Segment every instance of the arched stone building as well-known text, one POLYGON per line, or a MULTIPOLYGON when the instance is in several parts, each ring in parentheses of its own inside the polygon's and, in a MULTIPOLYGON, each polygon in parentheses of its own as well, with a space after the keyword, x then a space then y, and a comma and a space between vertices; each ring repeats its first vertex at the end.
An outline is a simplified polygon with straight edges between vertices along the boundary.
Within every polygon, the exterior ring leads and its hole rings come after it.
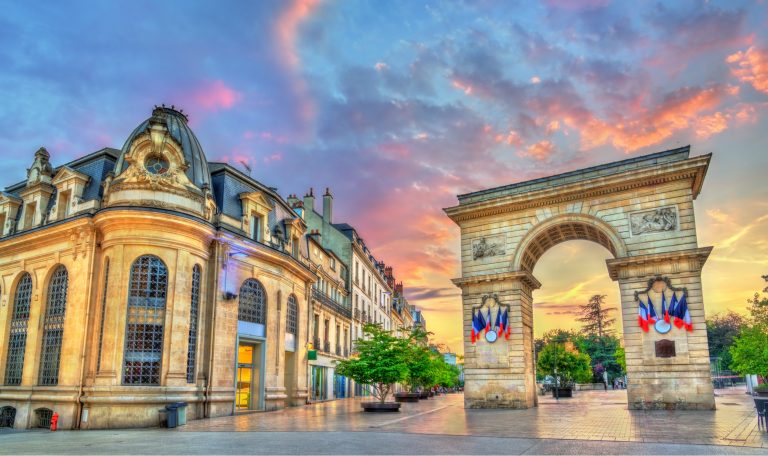
POLYGON ((130 136, 121 150, 104 149, 54 169, 47 150, 39 149, 25 181, 7 188, 0 196, 0 424, 23 428, 45 425, 53 410, 59 414, 62 429, 152 426, 158 424, 160 407, 170 402, 187 401, 189 419, 231 414, 237 410, 271 410, 307 402, 306 348, 311 285, 316 279, 307 261, 306 224, 274 191, 225 164, 209 163, 184 114, 174 109, 159 106, 130 136))
POLYGON ((572 239, 588 240, 602 245, 615 257, 607 261, 608 275, 619 284, 628 380, 628 401, 631 408, 713 409, 715 404, 710 372, 701 278, 701 271, 712 248, 698 246, 693 201, 701 191, 711 155, 689 157, 689 146, 459 196, 459 204, 444 211, 461 229, 461 277, 453 281, 462 290, 465 361, 465 406, 472 408, 529 408, 537 405, 533 343, 533 293, 541 284, 532 274, 537 260, 552 246, 572 239), (689 320, 684 330, 668 323, 645 331, 637 322, 642 307, 660 310, 685 297, 689 320), (478 314, 490 315, 489 327, 498 321, 498 311, 506 311, 505 337, 476 338, 472 328, 478 314))

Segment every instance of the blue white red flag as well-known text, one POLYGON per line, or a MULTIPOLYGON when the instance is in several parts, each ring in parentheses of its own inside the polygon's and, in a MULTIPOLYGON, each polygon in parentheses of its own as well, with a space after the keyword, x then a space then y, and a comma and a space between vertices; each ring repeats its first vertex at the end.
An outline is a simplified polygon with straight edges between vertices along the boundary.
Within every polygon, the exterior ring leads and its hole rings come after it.
POLYGON ((650 300, 650 296, 648 296, 647 302, 644 304, 647 306, 648 312, 648 320, 649 324, 655 324, 658 319, 656 312, 651 299, 650 300))
POLYGON ((638 323, 645 333, 649 331, 649 327, 648 310, 645 304, 641 301, 639 303, 638 323))
POLYGON ((491 324, 492 320, 491 311, 489 307, 488 312, 488 314, 486 322, 486 332, 490 331, 491 329, 491 324))
POLYGON ((498 336, 501 336, 504 331, 503 310, 500 306, 497 311, 496 322, 496 329, 498 336))
POLYGON ((476 314, 473 313, 472 324, 471 336, 471 340, 473 344, 479 339, 481 331, 484 329, 485 324, 482 318, 482 314, 483 313, 479 312, 476 314))
POLYGON ((661 310, 662 316, 665 321, 665 322, 669 323, 670 322, 670 318, 669 311, 667 308, 666 301, 666 294, 663 290, 661 294, 662 295, 661 310))

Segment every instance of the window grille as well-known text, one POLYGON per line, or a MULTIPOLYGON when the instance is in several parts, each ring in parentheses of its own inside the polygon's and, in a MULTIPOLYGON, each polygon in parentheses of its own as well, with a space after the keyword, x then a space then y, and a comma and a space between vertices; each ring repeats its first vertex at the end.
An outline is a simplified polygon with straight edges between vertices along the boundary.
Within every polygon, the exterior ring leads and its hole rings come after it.
POLYGON ((288 299, 287 305, 286 318, 287 318, 286 325, 286 333, 293 334, 297 334, 297 330, 298 308, 296 298, 294 295, 290 295, 288 299))
POLYGON ((132 264, 128 302, 123 373, 123 384, 132 385, 159 385, 163 347, 163 340, 167 284, 167 268, 159 258, 152 256, 142 256, 132 264))
POLYGON ((37 418, 37 427, 41 428, 50 429, 51 423, 53 412, 52 410, 45 408, 40 408, 35 411, 37 418))
POLYGON ((196 349, 198 325, 200 292, 201 270, 200 265, 195 265, 193 269, 192 278, 189 331, 188 342, 187 377, 187 383, 195 383, 196 349))
POLYGON ((101 318, 99 330, 97 362, 97 372, 101 370, 101 362, 103 342, 104 327, 106 314, 106 307, 108 287, 108 283, 110 263, 109 258, 107 258, 105 264, 103 288, 101 306, 101 318))
POLYGON ((266 304, 266 298, 264 289, 260 282, 254 279, 247 279, 242 285, 240 289, 239 299, 238 320, 252 323, 265 324, 266 316, 265 308, 266 304))
POLYGON ((0 408, 0 428, 6 427, 13 428, 15 421, 16 410, 14 407, 7 406, 0 408))
POLYGON ((24 273, 17 287, 14 299, 13 315, 11 320, 10 335, 8 343, 8 350, 5 375, 5 385, 20 385, 22 376, 27 333, 27 326, 30 310, 30 303, 32 292, 32 281, 30 273, 24 273))
POLYGON ((54 272, 48 287, 46 310, 43 328, 43 336, 38 384, 44 386, 57 385, 66 309, 68 282, 68 272, 64 266, 58 266, 54 272))

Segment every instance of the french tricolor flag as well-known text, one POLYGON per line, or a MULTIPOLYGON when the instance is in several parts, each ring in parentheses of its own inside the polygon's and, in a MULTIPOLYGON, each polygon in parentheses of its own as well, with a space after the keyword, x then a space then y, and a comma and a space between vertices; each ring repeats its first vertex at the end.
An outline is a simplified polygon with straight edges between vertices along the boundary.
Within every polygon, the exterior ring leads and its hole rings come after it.
POLYGON ((639 326, 643 329, 644 333, 649 331, 649 318, 648 309, 644 303, 641 300, 639 304, 638 322, 639 326))
POLYGON ((478 340, 482 331, 486 325, 481 312, 479 310, 477 314, 473 314, 472 323, 471 336, 471 340, 473 344, 478 340))

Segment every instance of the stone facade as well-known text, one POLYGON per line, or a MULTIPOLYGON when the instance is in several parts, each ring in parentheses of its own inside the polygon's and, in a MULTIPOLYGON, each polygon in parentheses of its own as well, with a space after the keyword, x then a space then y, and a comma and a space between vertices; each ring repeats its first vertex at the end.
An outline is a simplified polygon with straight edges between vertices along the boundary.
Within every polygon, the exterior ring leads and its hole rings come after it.
POLYGON ((607 261, 610 276, 619 283, 627 361, 629 406, 635 408, 713 409, 714 404, 705 327, 704 304, 701 289, 701 270, 712 247, 698 247, 692 202, 700 192, 711 155, 689 158, 689 146, 559 175, 458 196, 460 205, 446 209, 446 213, 461 229, 462 276, 453 282, 462 289, 465 347, 465 406, 472 408, 528 408, 536 405, 533 353, 533 293, 540 285, 532 273, 536 262, 547 249, 561 242, 576 239, 589 240, 605 246, 615 258, 607 261), (693 331, 675 328, 663 335, 652 329, 646 333, 637 325, 638 305, 634 292, 646 289, 649 279, 666 278, 675 287, 686 288, 693 331), (483 305, 483 297, 496 294, 501 305, 509 305, 509 338, 501 338, 493 343, 482 340, 471 343, 473 310, 483 305), (675 341, 676 356, 667 358, 656 357, 655 343, 662 339, 675 341))
POLYGON ((237 410, 273 410, 306 403, 308 394, 306 345, 309 340, 312 285, 317 279, 308 259, 305 223, 276 192, 227 165, 208 162, 181 112, 162 106, 132 133, 122 150, 105 149, 54 169, 49 162, 50 155, 43 148, 36 153, 26 181, 9 187, 0 196, 0 408, 13 407, 16 428, 35 427, 45 422, 46 413, 57 412, 61 429, 158 426, 160 408, 170 402, 187 401, 189 419, 232 414, 237 410), (47 310, 55 299, 64 299, 66 309, 59 326, 47 310), (54 290, 52 276, 59 267, 67 269, 67 288, 54 290), (52 359, 58 363, 56 370, 45 363, 52 359), (26 287, 26 273, 31 279, 31 293, 26 287))

